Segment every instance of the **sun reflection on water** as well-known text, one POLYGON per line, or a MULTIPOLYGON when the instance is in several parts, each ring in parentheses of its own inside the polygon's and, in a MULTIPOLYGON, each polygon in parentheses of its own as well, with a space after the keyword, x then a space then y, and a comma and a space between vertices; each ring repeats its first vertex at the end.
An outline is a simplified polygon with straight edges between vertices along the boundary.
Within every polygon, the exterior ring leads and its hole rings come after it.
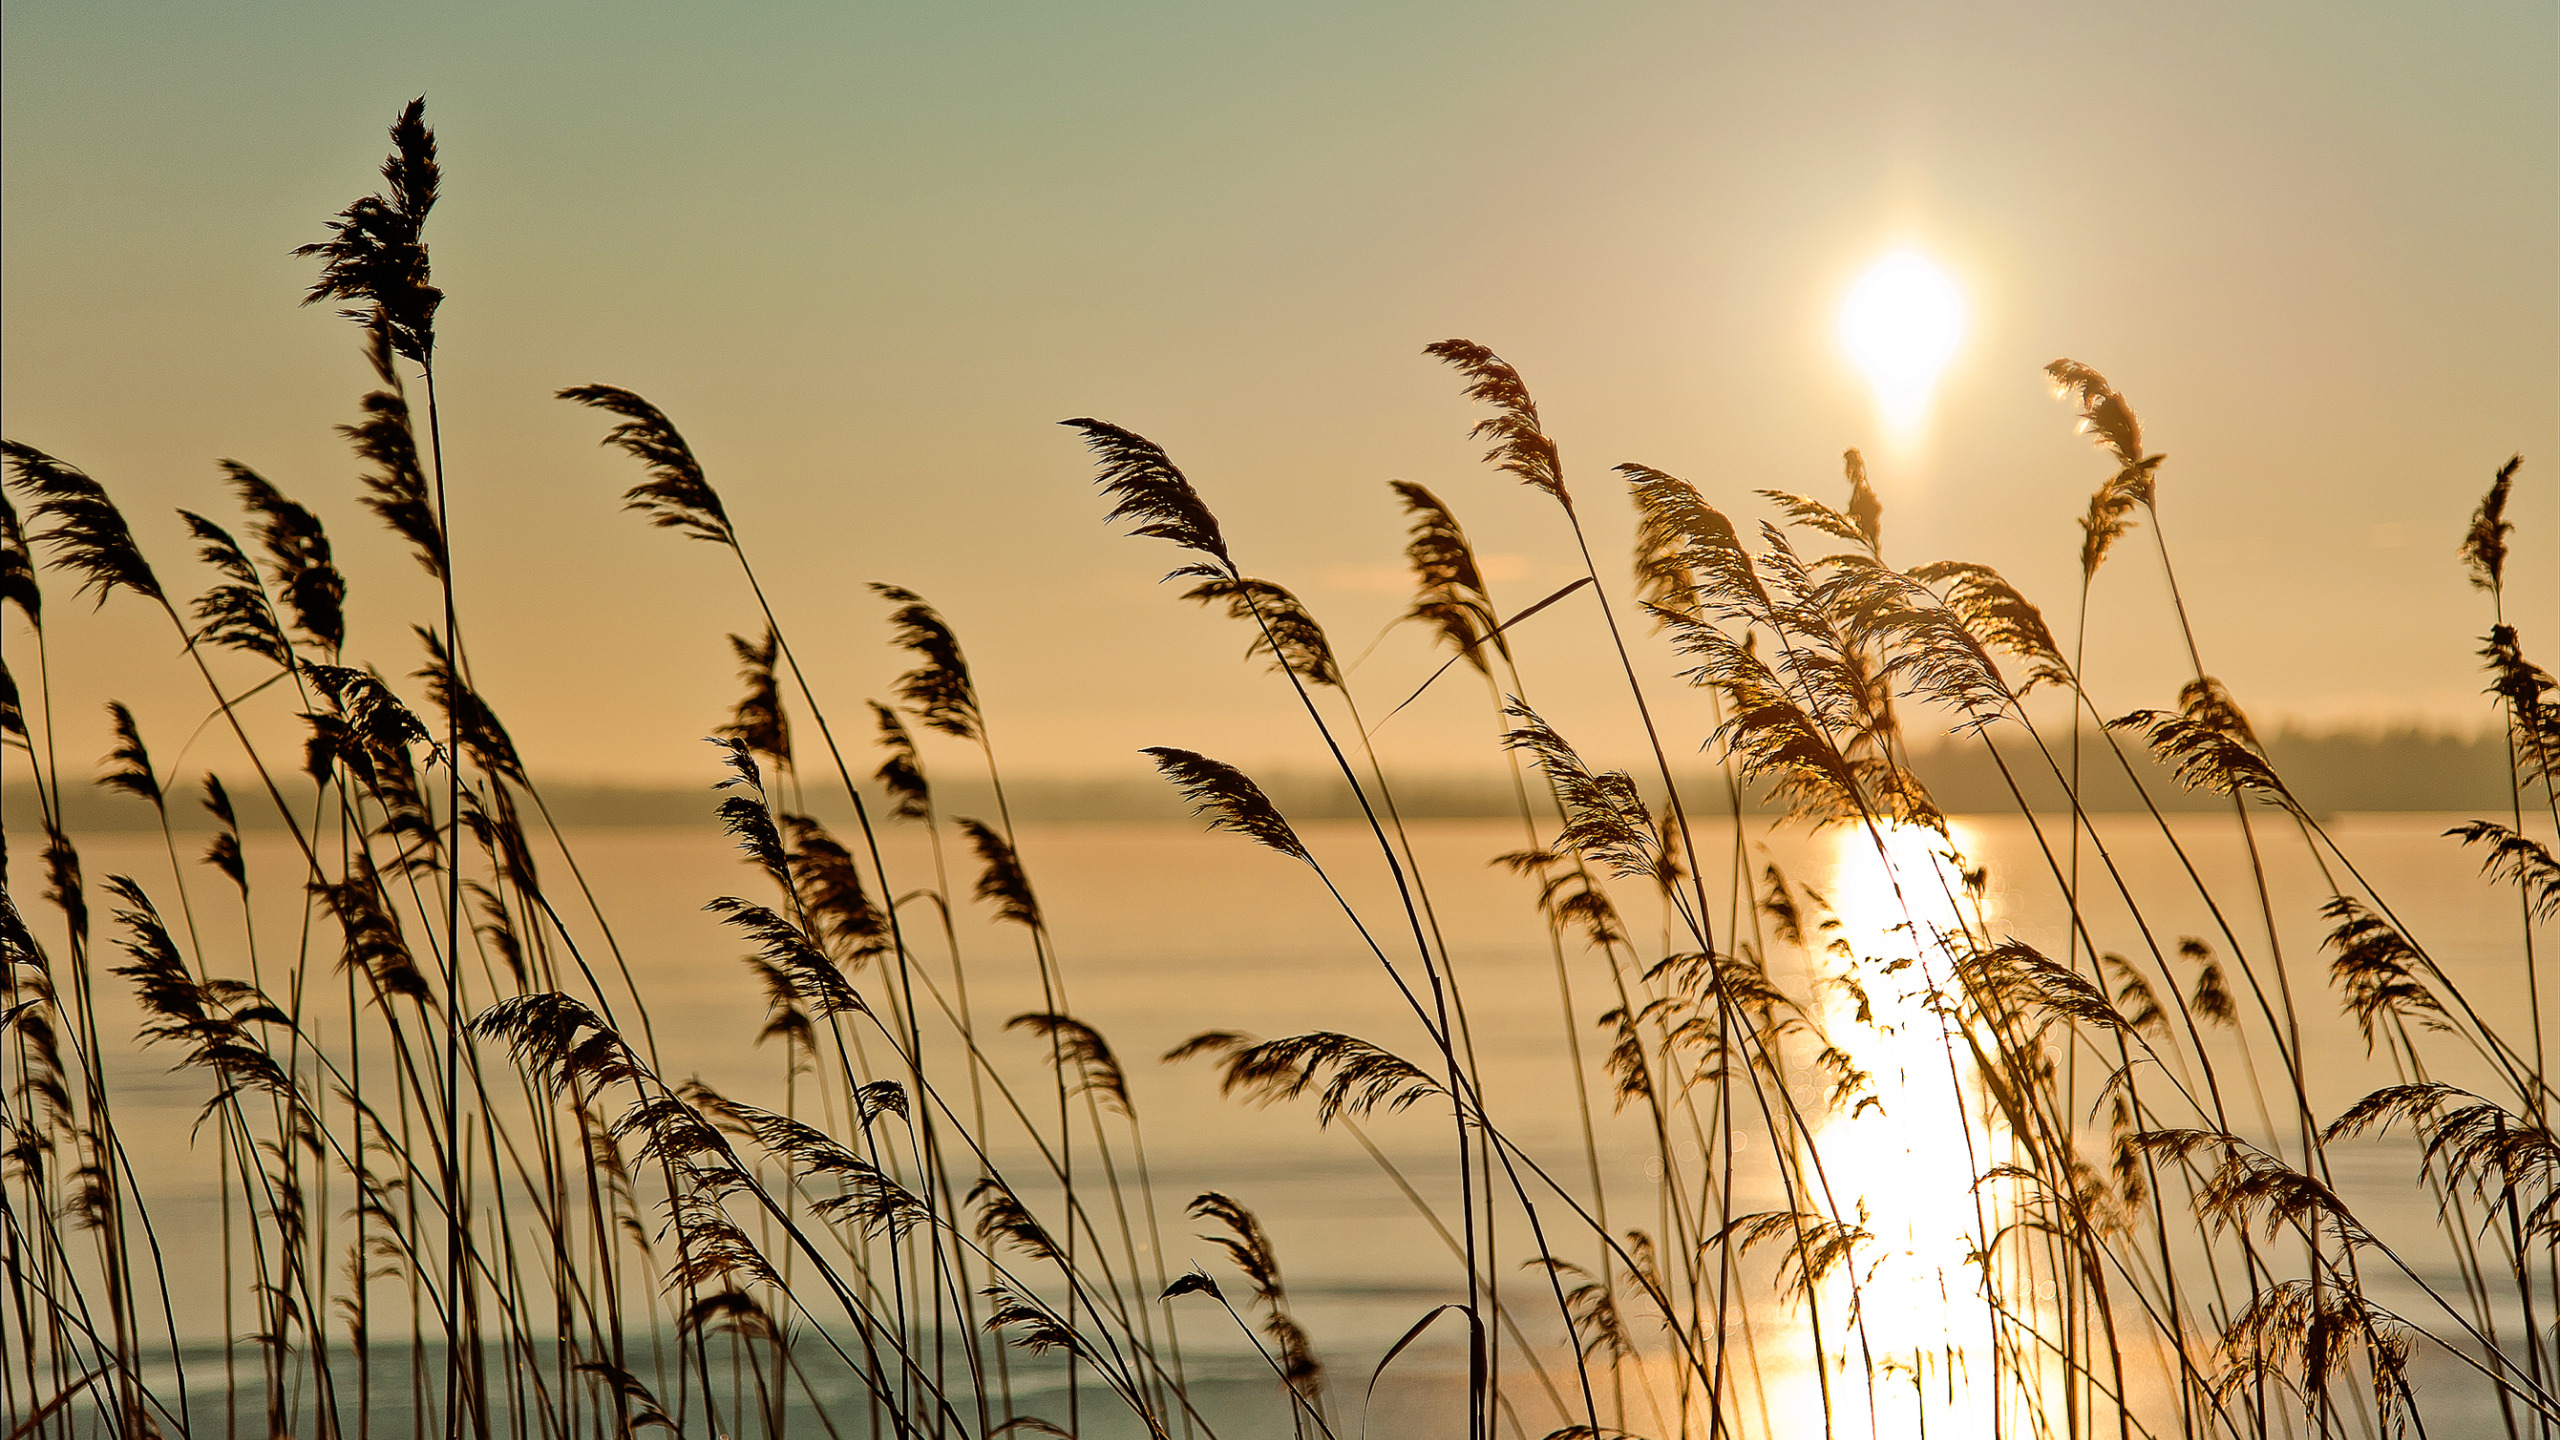
POLYGON ((1825 1428, 1823 1387, 1809 1372, 1788 1378, 1785 1411, 1811 1422, 1802 1432, 1895 1436, 1995 1434, 1993 1332, 1978 1255, 2005 1224, 1999 1189, 1975 1183, 2006 1151, 2006 1135, 1983 1101, 1949 996, 1953 953, 1991 917, 1964 885, 1960 845, 1921 826, 1841 831, 1822 898, 1829 906, 1818 1017, 1825 1033, 1858 1074, 1853 1096, 1818 1119, 1806 1164, 1819 1209, 1866 1232, 1851 1264, 1833 1272, 1818 1293, 1830 1366, 1825 1428))

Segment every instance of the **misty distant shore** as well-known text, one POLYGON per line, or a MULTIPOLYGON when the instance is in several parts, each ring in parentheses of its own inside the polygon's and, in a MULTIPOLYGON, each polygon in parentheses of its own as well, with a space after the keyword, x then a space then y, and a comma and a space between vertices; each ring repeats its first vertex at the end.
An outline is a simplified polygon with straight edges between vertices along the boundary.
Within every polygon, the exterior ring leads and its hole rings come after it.
MULTIPOLYGON (((2465 736, 2411 730, 2364 734, 2279 732, 2265 746, 2279 773, 2314 813, 2417 811, 2496 812, 2507 808, 2506 745, 2494 733, 2465 736)), ((1172 788, 1134 763, 1124 777, 1025 776, 1008 782, 1007 800, 1018 819, 1119 821, 1180 819, 1188 812, 1172 788)), ((579 827, 649 827, 712 824, 716 794, 704 786, 582 783, 543 785, 542 796, 557 824, 579 827)), ((1939 743, 1918 749, 1912 761, 1941 807, 1951 813, 2008 813, 2018 806, 1998 767, 1978 743, 1939 743)), ((1494 817, 1517 813, 1510 779, 1494 771, 1467 775, 1389 774, 1399 812, 1414 818, 1494 817)), ((1339 778, 1285 769, 1255 776, 1283 812, 1300 819, 1353 818, 1359 809, 1339 778)), ((68 828, 78 832, 156 827, 149 805, 66 776, 68 828)), ((2087 808, 2100 812, 2138 811, 2142 804, 2105 738, 2089 731, 2082 736, 2083 787, 2087 808)), ((2004 731, 2000 751, 2031 809, 2064 812, 2063 790, 2042 756, 2004 731)), ((2117 737, 2154 804, 2164 811, 2218 810, 2229 803, 2220 796, 2186 791, 2128 737, 2117 737)), ((1730 813, 1729 791, 1720 772, 1682 767, 1682 792, 1695 813, 1730 813)), ((995 803, 984 782, 957 780, 937 787, 937 805, 945 816, 991 814, 995 803)), ((10 782, 0 800, 9 831, 30 831, 37 827, 36 792, 24 782, 10 782)), ((247 829, 275 824, 252 777, 226 777, 247 829)), ((841 784, 818 784, 811 775, 805 803, 823 815, 845 809, 841 784)), ((171 819, 183 829, 211 828, 189 793, 172 794, 171 819)), ((1527 779, 1542 813, 1548 810, 1533 773, 1527 779)), ((2068 767, 2068 752, 2057 743, 2053 761, 2068 767)), ((1745 795, 1746 812, 1762 812, 1758 797, 1745 795)))

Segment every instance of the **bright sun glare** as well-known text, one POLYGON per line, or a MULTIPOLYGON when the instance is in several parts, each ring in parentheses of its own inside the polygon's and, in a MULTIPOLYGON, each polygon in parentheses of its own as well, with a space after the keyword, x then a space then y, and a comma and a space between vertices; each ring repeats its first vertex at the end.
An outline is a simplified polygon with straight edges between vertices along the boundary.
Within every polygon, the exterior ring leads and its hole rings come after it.
POLYGON ((1870 381, 1888 430, 1901 437, 1915 432, 1925 418, 1938 376, 1955 352, 1964 334, 1965 314, 1962 294, 1945 272, 1923 256, 1907 250, 1890 254, 1869 268, 1850 289, 1839 312, 1839 337, 1849 356, 1870 381))

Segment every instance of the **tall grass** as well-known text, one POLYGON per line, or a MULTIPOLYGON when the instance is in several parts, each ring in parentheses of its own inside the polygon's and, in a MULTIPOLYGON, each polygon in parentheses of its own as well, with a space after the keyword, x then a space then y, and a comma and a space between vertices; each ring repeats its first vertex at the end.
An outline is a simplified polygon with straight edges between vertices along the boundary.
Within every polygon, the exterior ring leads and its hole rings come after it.
POLYGON ((12 1435, 509 1436, 1358 1433, 1370 1395, 1444 1326, 1465 1359, 1452 1435, 1599 1437, 1925 1433, 2193 1437, 2424 1433, 2426 1400, 2413 1376, 2467 1373, 2507 1434, 2560 1430, 2560 1210, 2544 1012, 2560 878, 2543 822, 2560 818, 2560 705, 2504 606, 2515 461, 2498 470, 2459 554, 2486 599, 2488 689, 2509 740, 2511 803, 2449 832, 2484 868, 2481 902, 2512 906, 2523 1011, 2468 992, 2270 762, 2232 689, 2206 671, 2160 527, 2176 473, 2146 448, 2131 402, 2085 365, 2049 374, 2103 452, 2068 645, 1991 567, 1962 560, 1897 567, 1854 450, 1839 505, 1791 493, 1748 535, 1679 477, 1641 464, 1571 476, 1518 368, 1463 340, 1428 347, 1485 407, 1492 468, 1550 501, 1572 583, 1507 614, 1454 508, 1398 481, 1415 598, 1405 616, 1451 653, 1409 694, 1360 695, 1316 616, 1286 585, 1248 572, 1208 493, 1135 430, 1068 420, 1110 505, 1103 519, 1173 544, 1184 595, 1243 628, 1355 798, 1365 849, 1313 845, 1252 778, 1173 735, 1147 756, 1209 827, 1302 865, 1428 1046, 1412 1056, 1340 1030, 1263 1037, 1206 1027, 1166 1058, 1212 1065, 1231 1096, 1305 1103, 1349 1134, 1448 1248, 1446 1302, 1424 1308, 1367 1375, 1330 1370, 1298 1318, 1271 1234, 1242 1199, 1159 1194, 1122 1056, 1076 1012, 1069 942, 1040 902, 1038 835, 1015 827, 989 714, 953 625, 921 595, 875 585, 905 670, 843 731, 803 657, 840 647, 778 610, 707 466, 648 400, 609 384, 560 396, 613 417, 603 439, 641 467, 626 503, 651 523, 723 550, 737 567, 741 699, 716 732, 717 820, 745 857, 752 890, 705 904, 734 931, 761 992, 771 1086, 752 1098, 683 1078, 694 1036, 662 1043, 571 837, 477 687, 453 579, 426 226, 440 177, 434 137, 414 103, 393 126, 383 186, 331 220, 311 293, 352 306, 377 382, 343 432, 367 468, 360 499, 437 581, 419 659, 345 655, 349 580, 316 513, 242 464, 222 462, 249 541, 205 513, 181 512, 211 577, 184 600, 146 557, 103 483, 32 445, 8 442, 0 596, 18 612, 0 709, 11 776, 35 795, 41 893, 0 897, 1 1369, 12 1435), (1374 726, 1452 675, 1483 687, 1482 760, 1513 784, 1534 942, 1552 959, 1578 1155, 1536 1154, 1517 1138, 1468 1015, 1476 957, 1452 941, 1374 726), (221 764, 253 787, 157 768, 133 712, 105 697, 56 697, 45 644, 47 584, 159 611, 231 749, 221 764), (2069 942, 2051 956, 2023 942, 1911 763, 1913 735, 1979 745, 2016 796, 2069 942), (2102 567, 2137 524, 2152 534, 2192 677, 2170 704, 2114 716, 2082 681, 2102 567), (209 1254, 162 1245, 151 1206, 181 1157, 134 1154, 109 1077, 135 1045, 164 1052, 202 1097, 221 1244, 209 1254), (57 712, 106 701, 117 743, 96 782, 154 807, 168 873, 89 877, 66 824, 57 712), (1515 626, 1606 648, 1646 742, 1642 774, 1602 768, 1541 715, 1515 626), (2081 806, 2111 766, 2140 791, 2146 752, 2186 786, 2228 796, 2245 868, 2220 874, 2144 792, 2146 836, 2100 824, 2081 806), (2365 1136, 2405 1133, 2395 1151, 2443 1218, 2422 1234, 2384 1234, 2339 1157, 2365 1136), (2304 1015, 2334 1005, 2356 1025, 2388 1082, 2327 1115, 2304 1015), (2325 1000, 2279 913, 2269 854, 2295 849, 2325 879, 2325 1000), (1640 517, 1631 577, 1604 571, 1574 485, 1624 485, 1640 517), (1260 1421, 1210 1405, 1186 1351, 1246 1354, 1269 1373, 1260 1421), (917 730, 975 753, 993 818, 948 817, 917 730), (1853 888, 1793 880, 1766 856, 1773 827, 1831 833, 1853 888), (1404 1109, 1445 1119, 1445 1155, 1394 1153, 1362 1123, 1404 1109), (1168 1273, 1169 1211, 1209 1225, 1232 1270, 1168 1273), (971 974, 1024 967, 1041 1008, 1006 1018, 972 1009, 971 974), (2119 852, 2142 842, 2175 856, 2175 893, 2139 895, 2119 852), (252 865, 243 809, 263 806, 290 842, 291 866, 252 865), (182 855, 171 803, 199 790, 216 828, 201 857, 182 855), (136 1035, 101 1025, 100 987, 129 985, 144 1022, 136 1035), (218 1271, 219 1319, 181 1314, 171 1295, 218 1271), (973 902, 1018 933, 964 948, 958 915, 973 902), (1025 1093, 996 1052, 1036 1044, 1050 1073, 1025 1093), (1655 675, 1629 635, 1663 631, 1688 668, 1655 675), (1669 756, 1704 745, 1722 793, 1699 795, 1669 756), (902 873, 881 831, 913 827, 931 873, 902 873), (280 928, 250 903, 277 885, 300 895, 299 922, 280 928), (1680 730, 1669 687, 1705 692, 1706 734, 1680 730), (841 838, 815 816, 812 792, 841 793, 854 818, 841 838), (1602 1131, 1640 1136, 1643 1163, 1614 1162, 1602 1131), (281 716, 300 729, 299 754, 261 744, 281 716), (2172 934, 2157 915, 2210 916, 2209 935, 2172 934), (246 974, 214 974, 210 955, 245 957, 246 974))

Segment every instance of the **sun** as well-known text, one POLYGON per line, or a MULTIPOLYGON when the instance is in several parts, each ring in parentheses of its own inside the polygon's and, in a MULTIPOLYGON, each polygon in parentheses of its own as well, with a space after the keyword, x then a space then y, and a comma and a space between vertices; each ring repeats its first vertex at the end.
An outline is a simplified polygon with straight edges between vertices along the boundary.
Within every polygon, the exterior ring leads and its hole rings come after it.
POLYGON ((1938 377, 1963 340, 1966 319, 1963 294, 1942 269, 1915 251, 1901 250, 1881 258, 1854 283, 1843 300, 1837 321, 1842 348, 1869 380, 1887 428, 1898 438, 1914 434, 1925 421, 1938 377))

